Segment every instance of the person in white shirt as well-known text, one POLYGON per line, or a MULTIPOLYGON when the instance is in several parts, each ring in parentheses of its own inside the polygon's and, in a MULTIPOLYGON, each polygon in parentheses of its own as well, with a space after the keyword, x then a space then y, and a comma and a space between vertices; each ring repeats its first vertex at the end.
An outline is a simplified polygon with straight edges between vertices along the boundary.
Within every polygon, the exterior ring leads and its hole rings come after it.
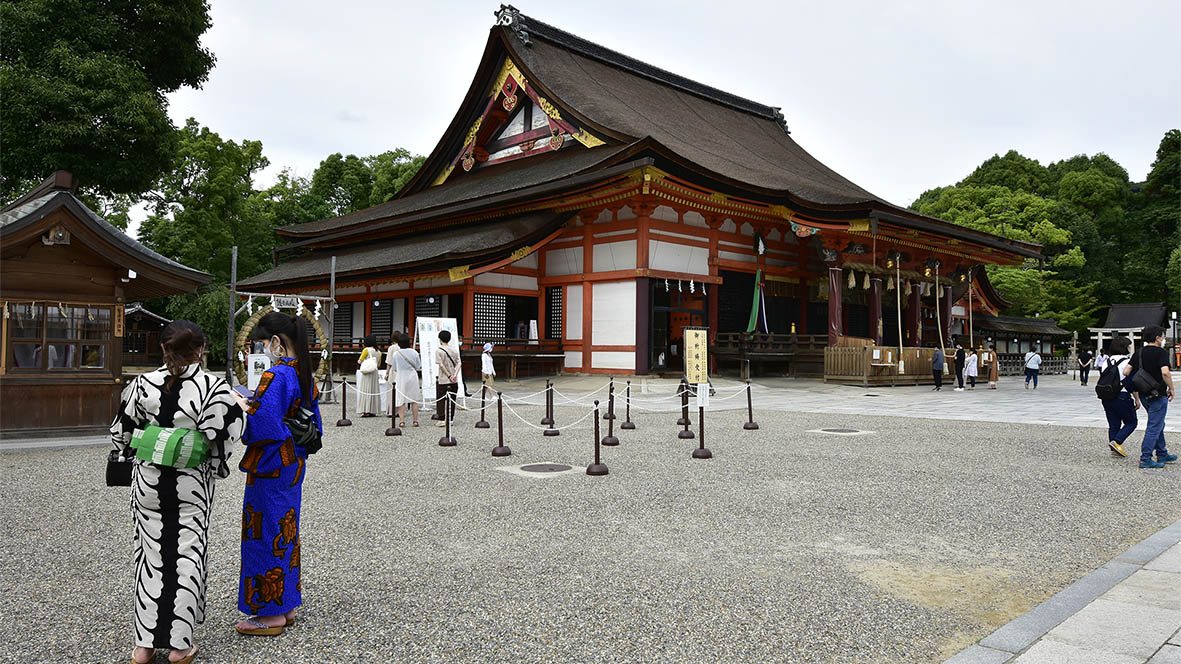
POLYGON ((964 370, 969 383, 968 390, 974 390, 978 373, 978 355, 976 349, 968 349, 965 361, 964 370))
POLYGON ((1108 356, 1104 350, 1100 349, 1097 353, 1093 362, 1093 367, 1100 375, 1103 370, 1107 368, 1108 364, 1108 356))
POLYGON ((496 372, 494 366, 492 355, 491 355, 494 344, 490 342, 486 342, 483 346, 481 357, 482 390, 490 390, 495 393, 494 389, 496 372))
POLYGON ((1038 380, 1042 359, 1041 355, 1036 350, 1032 349, 1024 355, 1025 367, 1025 389, 1029 390, 1029 384, 1032 379, 1033 385, 1033 389, 1037 390, 1038 380))

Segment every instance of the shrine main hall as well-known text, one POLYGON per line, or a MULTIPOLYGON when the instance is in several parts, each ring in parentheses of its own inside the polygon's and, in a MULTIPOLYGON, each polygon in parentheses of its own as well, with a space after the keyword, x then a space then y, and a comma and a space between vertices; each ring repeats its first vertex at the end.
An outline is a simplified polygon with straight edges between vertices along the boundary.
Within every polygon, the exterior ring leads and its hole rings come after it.
MULTIPOLYGON (((898 349, 949 345, 972 317, 995 320, 1006 304, 988 283, 984 267, 1040 259, 1040 247, 959 226, 884 201, 825 166, 796 143, 780 109, 745 99, 641 62, 519 13, 502 6, 466 96, 446 131, 411 182, 391 201, 348 215, 280 228, 277 267, 239 283, 243 291, 328 296, 333 257, 337 303, 331 335, 340 348, 371 332, 387 344, 390 331, 413 330, 416 316, 455 317, 467 350, 489 340, 526 352, 540 348, 562 357, 566 372, 644 374, 680 369, 684 327, 705 326, 718 356, 744 334, 786 335, 837 348, 847 339, 898 349)), ((1008 344, 1012 334, 997 333, 1001 353, 1019 351, 1008 344)))

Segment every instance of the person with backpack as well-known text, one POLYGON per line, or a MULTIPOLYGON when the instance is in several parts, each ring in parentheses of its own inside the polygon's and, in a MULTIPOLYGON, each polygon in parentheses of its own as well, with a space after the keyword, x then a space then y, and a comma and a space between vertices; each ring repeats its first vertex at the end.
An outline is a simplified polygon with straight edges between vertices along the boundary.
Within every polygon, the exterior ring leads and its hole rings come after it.
POLYGON ((1130 369, 1131 340, 1126 337, 1118 337, 1111 344, 1112 354, 1110 361, 1100 374, 1094 389, 1103 406, 1109 426, 1109 447, 1113 455, 1127 457, 1123 444, 1136 428, 1138 423, 1136 412, 1141 405, 1125 387, 1123 382, 1130 369))
POLYGON ((1145 345, 1132 356, 1129 369, 1129 380, 1139 402, 1143 405, 1148 417, 1148 422, 1142 445, 1139 468, 1163 468, 1165 464, 1177 462, 1177 455, 1168 453, 1164 436, 1165 420, 1168 404, 1174 398, 1175 390, 1167 353, 1164 349, 1165 329, 1154 324, 1144 328, 1142 335, 1145 345), (1153 452, 1157 457, 1153 461, 1153 452))
POLYGON ((1038 385, 1038 378, 1042 361, 1041 355, 1035 350, 1031 348, 1024 356, 1025 368, 1025 389, 1029 389, 1031 379, 1033 383, 1033 389, 1036 390, 1038 385))

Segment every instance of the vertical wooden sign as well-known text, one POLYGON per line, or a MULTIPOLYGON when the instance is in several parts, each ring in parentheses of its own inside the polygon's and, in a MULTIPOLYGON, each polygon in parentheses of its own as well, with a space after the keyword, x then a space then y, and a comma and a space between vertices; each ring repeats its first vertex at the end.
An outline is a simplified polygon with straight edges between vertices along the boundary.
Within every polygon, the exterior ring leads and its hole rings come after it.
POLYGON ((702 384, 708 382, 708 346, 707 335, 708 329, 703 327, 684 327, 684 356, 686 381, 691 384, 702 384))
POLYGON ((117 305, 114 310, 113 321, 113 336, 116 338, 121 338, 124 336, 125 314, 125 309, 123 305, 117 305))

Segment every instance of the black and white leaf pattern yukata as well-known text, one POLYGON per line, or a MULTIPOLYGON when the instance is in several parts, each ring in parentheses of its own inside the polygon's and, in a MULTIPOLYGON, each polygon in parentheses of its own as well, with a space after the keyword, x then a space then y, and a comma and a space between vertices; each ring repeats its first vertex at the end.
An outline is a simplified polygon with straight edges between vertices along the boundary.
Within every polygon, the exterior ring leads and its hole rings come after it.
POLYGON ((165 367, 137 377, 123 389, 119 410, 111 427, 112 445, 125 456, 135 456, 129 447, 133 430, 146 426, 177 427, 201 431, 210 441, 210 458, 194 469, 162 467, 138 460, 134 461, 131 501, 134 524, 135 580, 135 645, 147 648, 166 648, 184 650, 192 646, 194 627, 204 622, 208 540, 215 479, 227 477, 232 446, 242 438, 246 417, 224 379, 203 371, 197 363, 186 368, 169 387, 171 376, 165 367))

